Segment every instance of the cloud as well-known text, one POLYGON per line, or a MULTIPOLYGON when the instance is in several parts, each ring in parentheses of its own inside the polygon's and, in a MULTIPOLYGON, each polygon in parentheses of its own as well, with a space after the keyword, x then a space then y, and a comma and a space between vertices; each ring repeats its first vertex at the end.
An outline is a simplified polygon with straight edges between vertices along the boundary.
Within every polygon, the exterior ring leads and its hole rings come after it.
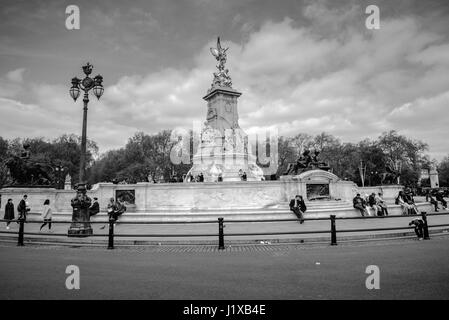
POLYGON ((25 70, 25 68, 21 68, 14 70, 7 73, 6 78, 11 81, 20 83, 23 82, 23 74, 25 70))
MULTIPOLYGON (((246 42, 239 44, 222 38, 223 45, 229 47, 227 64, 235 87, 243 93, 239 100, 240 126, 249 133, 265 128, 277 128, 281 134, 291 135, 300 132, 315 134, 325 131, 337 136, 343 141, 357 141, 366 137, 375 138, 384 131, 395 129, 414 138, 424 140, 430 144, 432 155, 441 158, 448 152, 446 138, 448 134, 447 117, 449 77, 449 42, 446 35, 427 27, 430 22, 417 16, 401 15, 383 18, 380 30, 366 30, 364 23, 364 10, 358 4, 331 8, 322 1, 304 6, 303 15, 304 21, 287 17, 279 21, 249 22, 245 26, 240 15, 234 15, 233 26, 239 25, 246 42)), ((89 137, 99 143, 102 151, 123 146, 129 136, 138 130, 150 133, 177 127, 192 128, 193 121, 205 121, 207 107, 203 97, 210 86, 216 62, 209 52, 216 40, 211 38, 207 44, 199 48, 189 67, 162 67, 157 71, 125 75, 113 84, 106 87, 103 97, 98 101, 92 97, 89 107, 89 137)), ((23 84, 23 69, 17 69, 0 78, 2 85, 0 89, 3 131, 15 136, 26 128, 31 132, 47 132, 49 136, 58 132, 80 132, 81 106, 79 100, 75 105, 69 98, 66 87, 48 84, 23 84), (22 104, 17 96, 18 89, 29 88, 32 104, 22 104), (14 108, 21 109, 13 116, 3 116, 10 112, 14 115, 14 108), (15 120, 16 126, 11 125, 11 119, 15 120)), ((157 30, 159 24, 148 11, 140 13, 130 10, 126 14, 141 18, 138 23, 157 30)), ((102 17, 102 24, 112 23, 102 17)), ((123 44, 118 36, 117 45, 123 44)), ((198 0, 202 4, 208 1, 198 0)))

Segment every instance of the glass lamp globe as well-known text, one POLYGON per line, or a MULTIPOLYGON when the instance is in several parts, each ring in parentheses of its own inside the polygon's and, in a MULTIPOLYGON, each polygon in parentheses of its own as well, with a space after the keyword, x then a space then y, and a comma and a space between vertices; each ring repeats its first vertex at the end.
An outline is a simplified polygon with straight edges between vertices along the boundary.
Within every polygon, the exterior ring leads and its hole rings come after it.
POLYGON ((97 98, 98 99, 101 97, 104 91, 104 89, 102 85, 96 85, 95 87, 94 85, 93 92, 94 94, 97 98))
POLYGON ((74 101, 76 101, 80 94, 80 89, 77 87, 74 86, 70 88, 69 93, 70 91, 70 96, 72 97, 74 101))

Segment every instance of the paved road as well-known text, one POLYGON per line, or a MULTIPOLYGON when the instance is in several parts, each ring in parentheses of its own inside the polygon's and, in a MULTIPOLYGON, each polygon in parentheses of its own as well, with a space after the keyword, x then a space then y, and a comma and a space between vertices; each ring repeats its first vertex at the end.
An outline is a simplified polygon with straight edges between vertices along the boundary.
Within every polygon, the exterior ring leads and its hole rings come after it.
POLYGON ((16 247, 3 244, 0 248, 0 299, 169 299, 449 299, 449 237, 445 236, 426 241, 406 240, 355 245, 323 246, 254 246, 236 247, 220 252, 210 247, 172 247, 170 251, 165 247, 142 249, 126 249, 107 250, 95 248, 39 247, 16 247), (66 290, 65 285, 66 277, 65 270, 68 265, 77 265, 80 269, 80 290, 66 290), (365 270, 368 265, 377 265, 380 269, 380 290, 367 290, 365 286, 366 275, 365 270))
MULTIPOLYGON (((225 243, 238 242, 258 242, 266 240, 297 239, 305 240, 313 238, 319 238, 330 239, 330 221, 311 221, 300 224, 296 221, 280 222, 251 222, 239 223, 225 222, 225 243), (309 232, 323 230, 327 233, 293 234, 280 235, 234 236, 228 236, 232 234, 290 232, 309 232)), ((168 242, 173 241, 185 243, 199 242, 204 243, 217 243, 218 223, 206 224, 172 224, 132 225, 118 223, 115 229, 116 241, 131 240, 162 242, 168 242), (190 237, 161 237, 157 234, 188 235, 190 237), (138 237, 139 234, 151 234, 157 236, 149 237, 138 237), (203 237, 191 236, 197 234, 211 234, 212 236, 203 237), (119 235, 134 235, 123 237, 119 235)), ((75 238, 67 238, 68 224, 53 224, 53 233, 49 235, 47 227, 39 234, 40 223, 26 223, 25 232, 39 233, 35 235, 25 235, 25 240, 30 237, 35 239, 44 238, 59 241, 71 241, 77 243, 105 242, 108 231, 108 227, 102 230, 99 229, 104 224, 92 224, 95 236, 103 233, 104 237, 75 238)), ((398 227, 408 227, 408 222, 421 216, 402 216, 391 218, 337 219, 337 230, 372 229, 398 227)), ((376 232, 359 232, 337 233, 338 240, 347 237, 362 236, 366 238, 370 235, 391 233, 395 234, 403 232, 413 232, 412 228, 404 230, 396 230, 376 232)), ((428 221, 430 225, 449 224, 449 214, 442 215, 428 215, 428 221)), ((18 232, 18 225, 13 223, 10 232, 18 232)), ((17 234, 9 234, 15 241, 17 234)), ((2 222, 2 231, 6 231, 2 222)), ((0 237, 8 235, 3 233, 0 237)), ((448 227, 441 227, 447 230, 448 227)))

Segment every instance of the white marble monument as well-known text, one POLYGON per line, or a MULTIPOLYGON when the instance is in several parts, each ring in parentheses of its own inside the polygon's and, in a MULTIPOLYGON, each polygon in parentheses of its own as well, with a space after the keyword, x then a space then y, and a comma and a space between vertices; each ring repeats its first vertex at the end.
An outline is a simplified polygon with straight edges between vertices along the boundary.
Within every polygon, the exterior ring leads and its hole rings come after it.
POLYGON ((218 71, 214 73, 214 78, 211 87, 203 98, 207 103, 207 112, 206 121, 201 130, 200 139, 197 153, 193 156, 193 165, 189 173, 195 177, 202 172, 205 182, 217 182, 220 175, 223 181, 240 181, 241 177, 239 171, 246 173, 247 181, 261 181, 263 177, 263 171, 256 163, 256 158, 252 153, 247 134, 240 127, 238 121, 239 119, 237 105, 237 99, 242 94, 232 87, 232 82, 228 71, 225 67, 227 49, 221 48, 220 38, 217 39, 217 48, 211 48, 212 55, 217 59, 218 63, 217 67, 218 71))

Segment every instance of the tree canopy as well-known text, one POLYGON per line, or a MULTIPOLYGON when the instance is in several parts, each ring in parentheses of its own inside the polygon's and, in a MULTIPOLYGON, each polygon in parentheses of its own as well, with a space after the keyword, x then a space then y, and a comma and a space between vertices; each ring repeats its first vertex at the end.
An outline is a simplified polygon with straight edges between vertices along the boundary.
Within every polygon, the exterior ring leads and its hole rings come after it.
MULTIPOLYGON (((375 185, 380 183, 380 175, 389 166, 401 171, 401 184, 416 186, 422 168, 429 168, 432 162, 425 153, 428 148, 426 143, 406 137, 395 131, 389 131, 382 134, 375 140, 366 139, 355 143, 341 141, 333 135, 323 132, 315 136, 304 133, 289 137, 283 136, 278 137, 278 169, 276 174, 277 178, 284 173, 289 163, 294 162, 305 149, 319 150, 321 161, 327 162, 335 174, 343 179, 352 180, 361 186, 360 163, 366 166, 365 185, 375 185)), ((147 181, 149 176, 157 180, 168 181, 174 174, 181 175, 187 173, 192 164, 187 163, 174 164, 170 157, 179 139, 172 130, 164 130, 152 135, 137 131, 122 148, 108 151, 101 155, 98 154, 98 146, 94 141, 88 140, 87 171, 89 183, 108 182, 115 180, 132 183, 147 181)), ((72 177, 72 183, 77 183, 79 169, 80 137, 73 134, 66 134, 52 140, 46 140, 40 137, 22 139, 18 138, 7 140, 0 137, 0 187, 8 183, 8 171, 5 165, 6 160, 13 155, 21 152, 23 143, 29 144, 33 160, 63 166, 72 177)), ((438 164, 441 185, 449 185, 449 155, 438 164)), ((190 143, 189 157, 191 161, 194 148, 190 143)), ((190 142, 194 141, 191 131, 189 134, 190 142)))

